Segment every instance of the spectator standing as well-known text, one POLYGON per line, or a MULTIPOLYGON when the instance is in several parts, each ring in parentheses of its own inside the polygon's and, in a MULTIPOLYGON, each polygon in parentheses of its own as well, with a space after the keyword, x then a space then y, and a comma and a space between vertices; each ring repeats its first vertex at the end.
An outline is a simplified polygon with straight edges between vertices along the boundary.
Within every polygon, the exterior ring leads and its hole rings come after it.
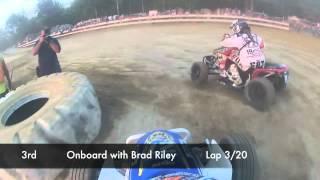
POLYGON ((39 64, 36 70, 37 74, 38 78, 39 77, 52 74, 61 72, 61 68, 58 60, 57 53, 60 53, 61 49, 61 47, 57 39, 50 36, 50 29, 48 28, 44 28, 40 33, 39 39, 35 44, 32 50, 33 56, 38 55, 38 64, 39 64))

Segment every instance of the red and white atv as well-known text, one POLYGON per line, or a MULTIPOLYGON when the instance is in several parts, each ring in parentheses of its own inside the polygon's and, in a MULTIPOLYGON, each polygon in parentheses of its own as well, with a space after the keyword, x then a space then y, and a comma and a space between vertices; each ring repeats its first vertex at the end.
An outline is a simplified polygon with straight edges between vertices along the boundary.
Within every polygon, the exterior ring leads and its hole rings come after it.
MULTIPOLYGON (((246 98, 252 106, 260 110, 264 110, 268 108, 273 102, 275 98, 275 92, 285 89, 287 85, 289 72, 288 71, 288 66, 283 64, 266 63, 262 66, 260 66, 255 64, 251 71, 249 71, 249 75, 247 79, 242 81, 244 82, 242 86, 234 87, 239 89, 243 89, 246 98)), ((228 59, 221 61, 221 56, 224 56, 223 52, 227 52, 222 48, 214 50, 213 55, 204 56, 202 62, 197 62, 193 63, 191 70, 191 78, 194 83, 198 85, 202 84, 207 83, 208 79, 208 75, 215 75, 220 76, 222 69, 220 64, 224 65, 228 59)), ((226 78, 224 85, 233 87, 234 82, 230 79, 226 78)))

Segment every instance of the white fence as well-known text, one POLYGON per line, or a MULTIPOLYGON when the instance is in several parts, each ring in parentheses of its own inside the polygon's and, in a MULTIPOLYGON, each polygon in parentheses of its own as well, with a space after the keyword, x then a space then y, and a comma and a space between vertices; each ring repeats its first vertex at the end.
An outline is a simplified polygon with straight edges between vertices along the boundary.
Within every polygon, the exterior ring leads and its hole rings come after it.
MULTIPOLYGON (((289 30, 289 23, 285 22, 275 21, 266 19, 250 17, 239 16, 219 15, 201 15, 189 14, 187 15, 166 15, 150 16, 142 17, 128 18, 117 20, 105 22, 101 22, 99 23, 81 27, 73 28, 71 32, 65 33, 66 34, 53 35, 53 37, 60 38, 66 36, 83 32, 91 31, 95 30, 115 27, 132 25, 141 24, 158 23, 181 22, 211 22, 226 23, 230 23, 234 20, 240 18, 246 20, 249 24, 254 25, 272 28, 284 30, 289 30)), ((20 48, 29 47, 33 45, 37 40, 34 40, 18 46, 20 48)))

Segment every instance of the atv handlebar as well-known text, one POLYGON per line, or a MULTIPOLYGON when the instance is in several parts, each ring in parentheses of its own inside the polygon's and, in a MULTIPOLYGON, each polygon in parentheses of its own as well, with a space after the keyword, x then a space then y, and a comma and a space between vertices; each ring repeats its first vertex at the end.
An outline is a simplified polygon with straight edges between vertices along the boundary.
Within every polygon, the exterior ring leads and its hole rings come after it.
POLYGON ((220 47, 215 49, 214 48, 213 53, 217 53, 215 52, 220 51, 224 49, 224 47, 220 47))

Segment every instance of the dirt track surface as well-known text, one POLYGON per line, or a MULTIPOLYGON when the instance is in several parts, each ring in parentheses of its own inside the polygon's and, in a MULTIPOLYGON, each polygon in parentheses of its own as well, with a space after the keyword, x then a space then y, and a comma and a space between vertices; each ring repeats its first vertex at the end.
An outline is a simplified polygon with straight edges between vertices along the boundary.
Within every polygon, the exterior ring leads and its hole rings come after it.
MULTIPOLYGON (((213 138, 220 137, 225 134, 244 132, 253 135, 256 139, 258 155, 262 166, 263 179, 300 179, 316 179, 320 177, 320 147, 319 143, 320 131, 320 83, 319 79, 320 69, 320 40, 299 34, 283 31, 261 28, 253 29, 265 38, 266 46, 265 51, 269 61, 287 64, 290 68, 289 88, 277 96, 277 100, 271 109, 265 112, 256 111, 246 103, 241 93, 220 86, 213 80, 205 87, 197 88, 190 81, 190 67, 192 62, 201 60, 202 56, 210 53, 227 29, 227 25, 200 24, 168 24, 166 25, 147 25, 110 29, 80 34, 60 40, 63 49, 59 57, 64 71, 74 71, 81 72, 87 75, 96 88, 103 112, 103 123, 102 132, 96 141, 108 143, 124 143, 127 136, 158 128, 174 128, 181 127, 189 129, 193 134, 194 141, 200 141, 206 138, 213 138)), ((14 76, 15 84, 18 85, 34 78, 34 68, 36 64, 36 58, 31 56, 30 49, 19 49, 17 54, 5 57, 15 69, 14 76)))

